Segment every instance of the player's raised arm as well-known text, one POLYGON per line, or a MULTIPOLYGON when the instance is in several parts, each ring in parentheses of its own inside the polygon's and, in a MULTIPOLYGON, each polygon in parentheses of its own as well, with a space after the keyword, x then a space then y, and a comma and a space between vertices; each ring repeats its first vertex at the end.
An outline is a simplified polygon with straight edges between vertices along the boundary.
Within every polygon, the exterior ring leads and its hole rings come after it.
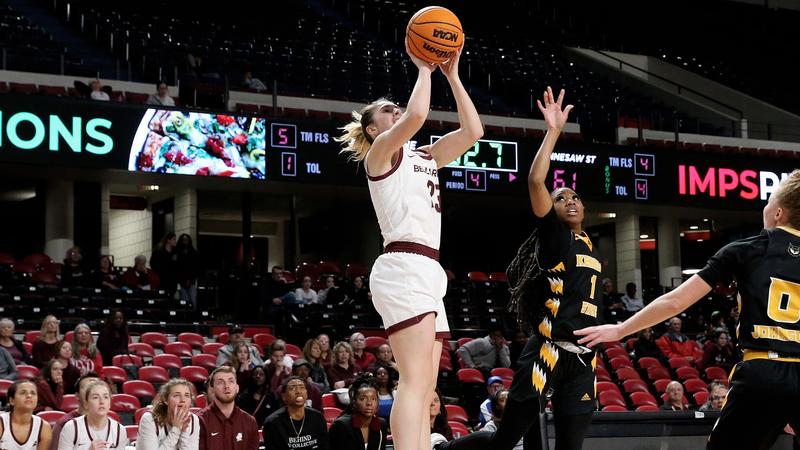
POLYGON ((543 101, 536 100, 547 126, 547 132, 532 164, 528 177, 528 186, 531 204, 534 214, 538 217, 544 217, 552 207, 552 201, 550 193, 545 185, 545 181, 550 167, 550 157, 559 136, 573 107, 572 105, 567 105, 562 111, 562 103, 566 92, 562 89, 556 101, 550 86, 543 94, 543 101))

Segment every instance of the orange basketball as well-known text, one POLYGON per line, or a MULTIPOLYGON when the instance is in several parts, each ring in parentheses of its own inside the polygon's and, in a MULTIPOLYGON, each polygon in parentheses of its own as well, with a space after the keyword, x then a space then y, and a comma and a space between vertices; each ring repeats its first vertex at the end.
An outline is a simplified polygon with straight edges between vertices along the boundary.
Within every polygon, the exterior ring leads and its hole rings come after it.
POLYGON ((437 64, 448 60, 462 47, 464 40, 462 25, 454 13, 444 7, 432 6, 421 9, 410 18, 406 37, 410 51, 413 55, 427 62, 437 64))

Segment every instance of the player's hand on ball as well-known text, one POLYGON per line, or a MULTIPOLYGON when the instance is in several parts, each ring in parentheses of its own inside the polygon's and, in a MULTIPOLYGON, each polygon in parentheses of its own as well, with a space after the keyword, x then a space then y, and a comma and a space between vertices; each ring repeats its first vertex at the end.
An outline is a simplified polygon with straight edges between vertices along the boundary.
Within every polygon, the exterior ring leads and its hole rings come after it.
POLYGON ((574 331, 575 336, 584 336, 578 340, 578 344, 593 347, 600 343, 618 341, 623 337, 619 325, 615 324, 616 325, 605 325, 590 327, 574 331))
POLYGON ((463 50, 463 44, 456 53, 448 60, 440 64, 439 66, 442 72, 446 78, 450 79, 454 79, 458 78, 458 69, 459 61, 461 54, 463 50))
POLYGON ((407 54, 410 58, 416 67, 421 70, 427 70, 430 74, 435 70, 437 66, 433 64, 428 63, 417 57, 412 54, 407 40, 406 39, 405 45, 407 54))

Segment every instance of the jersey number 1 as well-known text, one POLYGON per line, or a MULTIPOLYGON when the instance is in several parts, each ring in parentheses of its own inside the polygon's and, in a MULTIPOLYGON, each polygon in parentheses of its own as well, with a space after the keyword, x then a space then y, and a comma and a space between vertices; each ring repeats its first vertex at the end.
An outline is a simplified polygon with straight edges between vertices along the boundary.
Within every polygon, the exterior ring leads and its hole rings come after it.
POLYGON ((800 284, 795 283, 777 278, 770 277, 771 281, 769 290, 768 307, 768 314, 769 318, 777 322, 786 323, 797 323, 800 319, 800 284))

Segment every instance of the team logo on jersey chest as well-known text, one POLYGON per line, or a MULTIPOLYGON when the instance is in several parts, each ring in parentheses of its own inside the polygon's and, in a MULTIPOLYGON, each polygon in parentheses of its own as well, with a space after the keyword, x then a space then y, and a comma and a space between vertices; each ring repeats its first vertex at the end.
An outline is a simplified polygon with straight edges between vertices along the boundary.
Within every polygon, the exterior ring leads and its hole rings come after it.
POLYGON ((790 255, 795 258, 800 257, 800 245, 794 245, 790 243, 789 242, 788 248, 787 250, 790 255))

